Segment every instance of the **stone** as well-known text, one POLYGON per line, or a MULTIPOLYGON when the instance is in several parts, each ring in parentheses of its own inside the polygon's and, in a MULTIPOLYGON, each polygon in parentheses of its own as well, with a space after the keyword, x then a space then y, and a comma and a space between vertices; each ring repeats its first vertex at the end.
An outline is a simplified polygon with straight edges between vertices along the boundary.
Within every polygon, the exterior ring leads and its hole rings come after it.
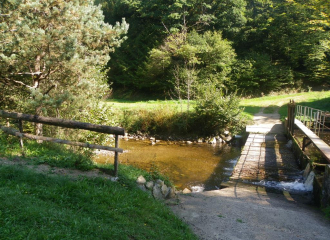
POLYGON ((148 191, 146 187, 145 186, 145 185, 138 184, 138 187, 143 191, 147 192, 148 191))
POLYGON ((163 199, 163 195, 161 191, 161 187, 160 189, 159 185, 155 185, 153 188, 153 194, 154 198, 159 200, 163 199))
POLYGON ((154 182, 152 181, 148 181, 150 182, 146 182, 145 186, 148 190, 152 190, 154 186, 154 182))
POLYGON ((165 184, 161 187, 161 191, 164 197, 166 197, 166 196, 168 193, 168 188, 165 184))
POLYGON ((216 144, 216 138, 214 137, 209 140, 209 144, 216 144))
POLYGON ((188 144, 192 144, 194 142, 190 141, 185 142, 188 144))
POLYGON ((159 179, 156 180, 156 185, 163 186, 164 185, 164 181, 163 181, 159 179))
POLYGON ((190 190, 186 188, 181 192, 184 194, 191 193, 191 190, 190 190))
POLYGON ((141 175, 140 175, 137 180, 136 183, 137 181, 137 183, 142 185, 146 183, 146 179, 141 175))
POLYGON ((171 199, 176 197, 176 194, 174 188, 169 187, 168 189, 168 193, 165 197, 168 199, 171 199))

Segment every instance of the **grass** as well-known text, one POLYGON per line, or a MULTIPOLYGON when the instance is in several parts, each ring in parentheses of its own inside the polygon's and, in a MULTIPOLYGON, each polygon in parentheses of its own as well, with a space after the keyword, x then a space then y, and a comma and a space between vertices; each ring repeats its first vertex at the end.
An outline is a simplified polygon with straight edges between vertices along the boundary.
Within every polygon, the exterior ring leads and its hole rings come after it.
MULTIPOLYGON (((176 110, 177 109, 184 111, 184 112, 187 111, 187 103, 189 103, 185 100, 181 101, 181 102, 177 100, 156 100, 138 101, 134 101, 118 99, 110 99, 106 101, 107 104, 118 110, 153 110, 165 105, 176 110)), ((192 107, 194 103, 194 101, 190 101, 191 105, 192 107)))
MULTIPOLYGON (((87 151, 75 151, 71 148, 66 148, 62 145, 45 142, 39 145, 36 141, 24 140, 24 158, 29 160, 32 164, 39 164, 46 163, 54 167, 60 167, 77 169, 82 170, 89 170, 94 168, 93 163, 91 160, 91 152, 86 150, 87 151)), ((4 156, 10 159, 14 158, 17 156, 21 156, 22 152, 17 138, 0 133, 0 157, 4 156)))
POLYGON ((65 177, 50 177, 43 174, 37 174, 23 167, 0 166, 0 202, 0 239, 196 239, 187 226, 175 217, 166 206, 154 200, 151 196, 135 187, 128 186, 120 182, 112 182, 101 179, 81 179, 77 181, 73 181, 65 177))
MULTIPOLYGON (((286 105, 288 104, 290 100, 294 100, 296 103, 312 107, 326 111, 330 111, 330 91, 323 91, 321 92, 308 92, 288 94, 267 96, 256 98, 246 99, 242 99, 240 105, 242 108, 246 117, 253 120, 253 115, 259 112, 263 108, 265 108, 264 113, 273 113, 277 108, 282 120, 287 116, 287 109, 286 105)), ((138 101, 132 101, 116 99, 107 100, 107 104, 111 105, 116 109, 120 111, 129 110, 153 110, 165 107, 170 110, 181 110, 186 111, 187 107, 187 101, 183 101, 182 104, 178 101, 174 100, 160 100, 138 101)), ((193 107, 195 101, 191 101, 191 110, 193 107)))
MULTIPOLYGON (((0 239, 198 239, 187 226, 180 220, 161 202, 157 201, 149 194, 140 190, 136 185, 135 181, 140 174, 144 175, 146 179, 150 180, 153 176, 142 170, 127 166, 119 165, 119 180, 115 182, 100 178, 92 179, 82 177, 77 180, 70 179, 66 176, 50 176, 46 174, 37 173, 25 166, 10 166, 0 165, 0 239)), ((61 145, 38 144, 25 140, 26 154, 25 159, 31 162, 31 164, 48 163, 58 166, 74 168, 77 160, 82 158, 81 153, 76 153, 65 148, 61 145)), ((16 143, 17 139, 9 137, 8 139, 0 132, 0 157, 14 158, 21 153, 16 143)), ((113 166, 101 166, 112 170, 113 166)), ((90 167, 95 167, 89 158, 90 167)), ((86 156, 84 161, 89 160, 86 156)))
POLYGON ((251 118, 255 114, 259 112, 261 108, 266 108, 266 113, 272 113, 275 108, 279 108, 278 112, 283 120, 287 115, 287 105, 290 100, 294 100, 297 104, 311 107, 326 111, 330 111, 330 91, 323 91, 321 92, 307 92, 290 94, 267 96, 258 98, 246 99, 242 99, 240 104, 244 109, 245 114, 251 118), (271 106, 271 108, 267 107, 271 106))

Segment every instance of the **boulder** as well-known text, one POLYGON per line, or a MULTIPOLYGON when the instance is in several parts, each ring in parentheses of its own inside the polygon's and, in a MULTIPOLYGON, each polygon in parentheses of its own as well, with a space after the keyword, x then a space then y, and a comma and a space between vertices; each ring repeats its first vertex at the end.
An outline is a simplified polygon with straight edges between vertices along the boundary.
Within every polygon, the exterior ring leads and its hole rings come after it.
POLYGON ((154 186, 154 182, 152 181, 150 181, 145 184, 145 185, 148 190, 152 190, 154 186))
POLYGON ((161 191, 161 189, 159 185, 155 185, 153 188, 153 194, 154 198, 159 200, 163 199, 163 195, 161 191))
POLYGON ((141 175, 140 175, 137 180, 136 182, 141 185, 145 184, 146 183, 146 179, 141 175))
POLYGON ((169 187, 168 189, 168 193, 165 197, 168 199, 175 198, 176 196, 176 194, 174 188, 169 187))
POLYGON ((155 185, 163 186, 164 185, 164 181, 163 181, 159 179, 157 179, 155 183, 157 184, 155 185))
POLYGON ((166 197, 168 193, 168 187, 164 184, 165 185, 161 186, 161 191, 164 197, 166 197))
POLYGON ((147 192, 148 190, 145 186, 145 185, 138 184, 138 187, 143 191, 147 192))
POLYGON ((184 194, 191 193, 191 190, 190 190, 186 188, 181 192, 184 194))

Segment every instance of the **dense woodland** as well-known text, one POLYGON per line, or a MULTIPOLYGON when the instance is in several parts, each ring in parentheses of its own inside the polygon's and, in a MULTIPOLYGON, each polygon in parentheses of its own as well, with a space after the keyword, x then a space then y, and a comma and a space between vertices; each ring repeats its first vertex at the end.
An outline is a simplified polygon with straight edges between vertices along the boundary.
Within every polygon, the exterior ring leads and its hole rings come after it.
POLYGON ((285 88, 306 88, 329 83, 330 69, 330 29, 329 2, 325 0, 226 0, 219 1, 204 0, 97 0, 96 3, 101 4, 104 12, 106 21, 112 23, 125 17, 130 26, 127 36, 128 38, 112 56, 108 65, 111 69, 108 74, 109 82, 113 84, 114 89, 120 88, 128 92, 138 91, 149 94, 157 94, 175 97, 192 94, 207 83, 223 88, 229 91, 238 91, 246 95, 265 94, 285 88))
MULTIPOLYGON (((203 134, 213 135, 224 129, 242 127, 238 96, 255 96, 285 89, 304 89, 329 84, 330 70, 330 8, 327 0, 226 0, 220 1, 206 0, 12 0, 2 0, 0 4, 0 109, 112 125, 130 126, 127 122, 145 123, 150 119, 146 132, 156 131, 159 126, 154 118, 163 116, 163 122, 168 123, 170 119, 176 119, 171 127, 165 127, 161 130, 167 133, 174 129, 181 134, 190 132, 204 126, 203 134), (120 97, 131 96, 135 94, 152 98, 187 100, 187 113, 172 111, 169 118, 165 112, 155 114, 136 112, 123 112, 121 118, 115 119, 110 106, 104 104, 104 98, 111 95, 111 89, 120 97), (194 100, 194 107, 190 109, 190 100, 194 100)), ((144 128, 139 125, 136 130, 144 128)))

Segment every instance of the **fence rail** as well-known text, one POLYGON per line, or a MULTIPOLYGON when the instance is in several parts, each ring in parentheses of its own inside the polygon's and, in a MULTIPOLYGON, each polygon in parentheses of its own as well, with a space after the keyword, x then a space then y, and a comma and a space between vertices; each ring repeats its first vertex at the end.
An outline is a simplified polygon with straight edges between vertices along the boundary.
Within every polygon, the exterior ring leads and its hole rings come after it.
POLYGON ((122 153, 124 150, 119 148, 119 140, 118 136, 126 134, 124 128, 95 124, 87 123, 70 120, 61 119, 49 117, 44 117, 36 115, 31 115, 22 113, 8 112, 0 109, 0 117, 5 118, 17 119, 19 122, 19 130, 3 126, 0 125, 0 129, 8 134, 15 136, 20 137, 20 144, 23 152, 24 150, 23 141, 23 137, 35 140, 49 141, 51 142, 70 145, 89 148, 96 149, 100 149, 108 151, 115 151, 114 164, 114 173, 116 177, 118 174, 118 153, 122 153), (23 132, 23 120, 25 121, 39 123, 67 128, 78 129, 82 129, 97 132, 115 135, 115 147, 111 147, 79 142, 75 142, 67 140, 59 139, 48 137, 40 136, 29 134, 23 132))
POLYGON ((330 130, 330 129, 327 125, 330 121, 330 113, 317 109, 306 106, 297 105, 296 108, 296 119, 300 120, 303 124, 311 130, 317 135, 319 136, 322 131, 322 133, 326 130, 330 130))

